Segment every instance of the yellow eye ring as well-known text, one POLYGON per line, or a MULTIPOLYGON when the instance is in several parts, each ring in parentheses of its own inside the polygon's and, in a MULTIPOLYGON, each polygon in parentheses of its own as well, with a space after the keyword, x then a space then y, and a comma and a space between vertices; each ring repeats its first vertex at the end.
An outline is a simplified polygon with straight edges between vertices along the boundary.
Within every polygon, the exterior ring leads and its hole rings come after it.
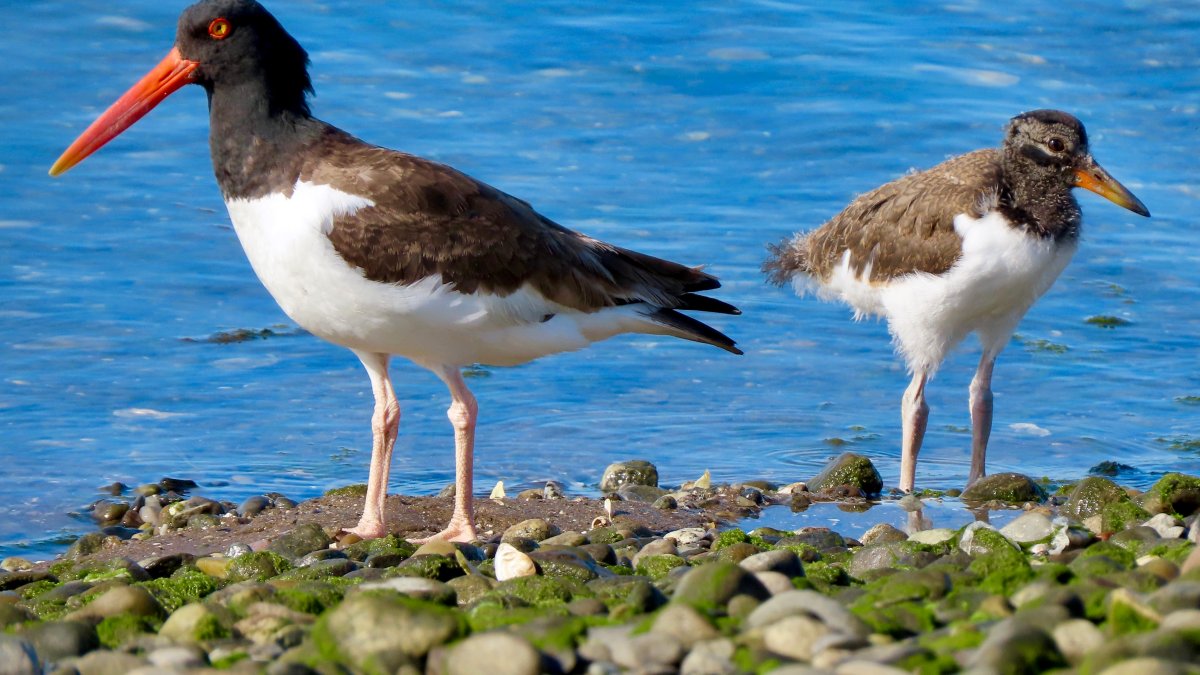
POLYGON ((231 26, 228 20, 224 18, 216 18, 209 24, 208 31, 210 37, 216 40, 220 40, 225 38, 231 33, 231 26))

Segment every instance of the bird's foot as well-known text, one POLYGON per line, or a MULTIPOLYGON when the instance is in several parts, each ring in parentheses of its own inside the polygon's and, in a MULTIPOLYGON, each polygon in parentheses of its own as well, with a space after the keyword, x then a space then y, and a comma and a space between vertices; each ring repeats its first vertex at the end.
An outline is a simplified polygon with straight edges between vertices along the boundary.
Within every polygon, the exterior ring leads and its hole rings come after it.
POLYGON ((469 521, 452 519, 451 523, 442 531, 432 536, 420 539, 414 539, 410 540, 412 543, 420 545, 435 540, 443 540, 451 542, 457 542, 468 543, 478 539, 474 525, 469 521))
POLYGON ((348 535, 352 535, 356 536, 362 540, 375 539, 387 536, 388 532, 385 525, 382 521, 371 521, 361 520, 358 525, 353 528, 339 530, 337 538, 339 541, 348 535))

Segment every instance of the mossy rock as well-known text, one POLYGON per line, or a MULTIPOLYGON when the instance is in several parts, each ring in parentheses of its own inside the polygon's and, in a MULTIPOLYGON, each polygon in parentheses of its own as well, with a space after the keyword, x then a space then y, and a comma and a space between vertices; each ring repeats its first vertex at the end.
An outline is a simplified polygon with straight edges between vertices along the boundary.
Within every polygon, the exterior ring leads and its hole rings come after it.
POLYGON ((162 625, 159 631, 160 635, 176 642, 191 643, 203 643, 227 637, 231 634, 220 618, 223 613, 227 619, 231 619, 227 610, 201 603, 193 603, 176 610, 162 625))
POLYGON ((662 579, 673 569, 687 565, 686 561, 675 555, 664 554, 660 555, 647 555, 639 559, 636 570, 637 574, 648 577, 655 581, 662 579))
POLYGON ((1106 505, 1128 499, 1125 490, 1109 479, 1101 476, 1089 476, 1078 482, 1070 492, 1067 502, 1061 509, 1062 514, 1070 518, 1080 521, 1101 512, 1106 505))
POLYGON ((962 501, 980 503, 994 501, 1012 504, 1019 504, 1027 502, 1043 502, 1046 498, 1046 492, 1040 485, 1029 477, 1015 472, 1007 472, 981 477, 961 494, 962 501))
MULTIPOLYGON (((397 566, 386 569, 385 578, 395 576, 417 576, 444 582, 463 575, 464 571, 458 562, 453 558, 441 555, 416 555, 405 560, 397 566)), ((484 567, 480 565, 481 572, 484 567)))
POLYGON ((276 553, 289 560, 296 560, 311 552, 327 548, 333 541, 320 525, 314 522, 306 522, 299 525, 270 542, 266 550, 276 553))
POLYGON ((365 484, 351 484, 344 486, 330 489, 325 492, 323 496, 338 496, 362 498, 366 496, 368 486, 365 484))
POLYGON ((109 649, 116 649, 127 642, 144 635, 156 633, 162 623, 157 618, 124 614, 101 620, 96 627, 97 636, 101 645, 109 649))
POLYGON ((1101 533, 1107 533, 1118 532, 1139 524, 1150 518, 1151 514, 1128 498, 1128 497, 1108 504, 1101 509, 1101 533))
POLYGON ((618 491, 623 485, 640 485, 658 487, 658 475, 657 468, 650 462, 643 460, 629 460, 611 464, 605 469, 599 486, 601 491, 606 493, 618 491))
POLYGON ((564 604, 576 598, 594 597, 594 593, 583 584, 573 579, 538 576, 528 576, 511 579, 501 582, 491 591, 483 596, 480 602, 485 602, 489 598, 499 598, 503 596, 512 596, 531 606, 538 607, 546 607, 564 604))
POLYGON ((871 627, 872 631, 898 638, 903 638, 927 633, 933 630, 936 625, 934 614, 929 604, 923 601, 914 601, 900 602, 884 600, 869 592, 850 605, 849 609, 871 627))
POLYGON ((1158 480, 1145 494, 1142 499, 1142 505, 1150 514, 1165 513, 1185 518, 1200 510, 1200 478, 1179 473, 1168 473, 1158 480))
POLYGON ((359 562, 365 561, 372 556, 383 555, 397 555, 404 559, 412 556, 416 549, 414 545, 405 540, 400 538, 393 534, 389 534, 385 537, 377 539, 359 541, 345 548, 344 552, 349 559, 359 562))
POLYGON ((770 594, 752 574, 736 564, 723 561, 717 561, 690 569, 680 580, 671 601, 688 604, 702 611, 723 613, 729 600, 737 595, 747 595, 760 600, 766 600, 770 594))
POLYGON ((806 578, 815 583, 819 589, 823 586, 849 586, 854 580, 845 568, 844 564, 832 563, 825 561, 818 561, 804 565, 806 578))
POLYGON ((565 604, 540 607, 508 607, 501 604, 486 601, 477 604, 466 612, 466 619, 472 632, 480 632, 531 623, 549 618, 558 617, 564 618, 569 616, 569 612, 565 604))
POLYGON ((358 568, 352 560, 335 558, 320 561, 304 567, 297 567, 282 573, 275 577, 276 580, 323 580, 342 577, 358 568))
POLYGON ((998 548, 989 553, 975 557, 968 567, 968 571, 976 575, 979 579, 978 588, 988 592, 1008 596, 1018 588, 1032 579, 1034 575, 1032 568, 1022 552, 1009 546, 998 548))
POLYGON ((439 605, 409 598, 387 591, 367 591, 352 595, 334 609, 322 615, 312 629, 311 640, 320 657, 332 663, 344 664, 354 671, 368 675, 390 675, 403 668, 416 666, 430 650, 464 635, 467 631, 467 619, 461 612, 439 605))
POLYGON ((147 581, 139 584, 148 590, 168 614, 185 605, 199 601, 218 589, 217 581, 193 567, 181 567, 169 577, 147 581))
POLYGON ((534 561, 541 574, 548 577, 563 577, 585 583, 600 576, 600 568, 595 562, 569 550, 538 550, 529 554, 534 561))
POLYGON ((279 583, 270 601, 278 603, 298 612, 315 615, 319 614, 338 605, 342 601, 345 591, 345 586, 321 581, 306 581, 279 583))
POLYGON ((593 580, 587 584, 587 589, 608 606, 613 617, 625 617, 644 614, 660 607, 667 602, 667 597, 645 577, 637 576, 624 576, 593 580))
POLYGON ((59 577, 61 581, 79 580, 83 581, 96 582, 118 579, 130 582, 146 581, 150 579, 150 575, 142 568, 131 560, 124 558, 115 558, 104 562, 77 565, 59 577))
POLYGON ((1096 556, 1105 556, 1119 563, 1123 569, 1129 569, 1136 565, 1136 554, 1127 549, 1108 541, 1102 541, 1094 544, 1083 550, 1079 555, 1077 559, 1084 559, 1096 556))
POLYGON ((291 563, 279 554, 270 550, 247 553, 233 558, 226 567, 228 581, 234 582, 250 580, 257 581, 265 581, 275 577, 285 571, 292 569, 291 563))
POLYGON ((1141 548, 1139 555, 1147 555, 1159 557, 1181 566, 1195 548, 1196 545, 1189 541, 1181 539, 1171 539, 1150 543, 1145 543, 1141 548))
POLYGON ((867 496, 875 496, 881 492, 883 485, 881 476, 869 458, 859 454, 847 452, 832 460, 808 484, 811 491, 816 492, 833 489, 845 485, 854 486, 867 496))

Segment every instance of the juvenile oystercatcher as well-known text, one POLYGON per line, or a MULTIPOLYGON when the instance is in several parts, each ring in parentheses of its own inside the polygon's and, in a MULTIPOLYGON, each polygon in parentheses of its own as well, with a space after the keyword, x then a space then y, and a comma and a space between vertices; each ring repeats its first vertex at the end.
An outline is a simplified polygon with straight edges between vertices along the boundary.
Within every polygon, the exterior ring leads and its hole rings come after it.
POLYGON ((456 448, 456 495, 451 523, 435 537, 461 541, 474 540, 472 474, 477 405, 460 372, 470 364, 515 365, 552 353, 575 350, 624 332, 666 335, 709 344, 741 355, 731 338, 677 310, 738 314, 736 307, 698 293, 720 287, 717 278, 700 270, 604 243, 563 227, 536 212, 529 204, 442 164, 371 145, 311 116, 307 96, 312 93, 306 52, 266 9, 252 0, 205 0, 186 9, 180 18, 175 45, 166 58, 95 121, 55 162, 50 175, 60 175, 108 142, 185 84, 198 84, 207 91, 210 113, 210 146, 216 178, 239 239, 256 274, 287 315, 312 334, 352 350, 366 367, 374 393, 373 450, 363 516, 352 532, 366 539, 387 534, 384 511, 391 455, 398 431, 400 408, 388 374, 389 355, 401 355, 432 371, 449 387, 456 448))
POLYGON ((899 488, 907 492, 914 488, 915 466, 929 416, 923 389, 950 350, 971 332, 979 335, 983 354, 970 387, 973 453, 968 485, 984 475, 986 449, 992 422, 991 377, 995 360, 1027 310, 1055 281, 1077 249, 1082 215, 1071 188, 1084 187, 1139 215, 1150 216, 1146 207, 1092 158, 1084 126, 1073 116, 1056 110, 1037 110, 1013 117, 1001 148, 979 150, 946 161, 926 171, 908 175, 858 197, 846 209, 819 228, 772 246, 764 270, 777 285, 791 282, 801 295, 811 290, 824 299, 841 299, 854 309, 856 319, 870 314, 887 318, 889 330, 913 377, 902 403, 903 439, 899 488))

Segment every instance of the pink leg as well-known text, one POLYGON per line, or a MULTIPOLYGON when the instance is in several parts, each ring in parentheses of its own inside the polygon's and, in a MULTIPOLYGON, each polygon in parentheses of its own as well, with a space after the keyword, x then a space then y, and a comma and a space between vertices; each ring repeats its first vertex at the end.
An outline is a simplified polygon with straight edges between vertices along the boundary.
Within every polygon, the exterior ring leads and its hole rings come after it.
POLYGON ((384 511, 393 448, 397 438, 400 418, 400 408, 387 372, 389 356, 385 354, 356 352, 368 372, 371 381, 375 402, 372 424, 373 438, 371 463, 363 513, 357 527, 347 531, 365 539, 378 538, 387 535, 384 511))
POLYGON ((916 459, 921 447, 927 424, 929 410, 924 398, 924 388, 927 381, 927 374, 922 371, 914 372, 913 378, 903 397, 902 410, 903 439, 899 489, 905 492, 911 492, 915 484, 916 459))
POLYGON ((991 388, 991 380, 996 356, 985 351, 970 386, 970 409, 972 424, 972 462, 967 484, 969 486, 985 475, 985 455, 992 425, 993 399, 991 388))
POLYGON ((435 369, 435 373, 446 383, 450 390, 452 401, 447 414, 455 430, 456 458, 456 486, 454 511, 449 524, 443 531, 421 542, 436 539, 461 542, 469 542, 477 539, 473 513, 473 450, 478 407, 475 399, 467 387, 459 368, 451 366, 443 366, 435 369))

